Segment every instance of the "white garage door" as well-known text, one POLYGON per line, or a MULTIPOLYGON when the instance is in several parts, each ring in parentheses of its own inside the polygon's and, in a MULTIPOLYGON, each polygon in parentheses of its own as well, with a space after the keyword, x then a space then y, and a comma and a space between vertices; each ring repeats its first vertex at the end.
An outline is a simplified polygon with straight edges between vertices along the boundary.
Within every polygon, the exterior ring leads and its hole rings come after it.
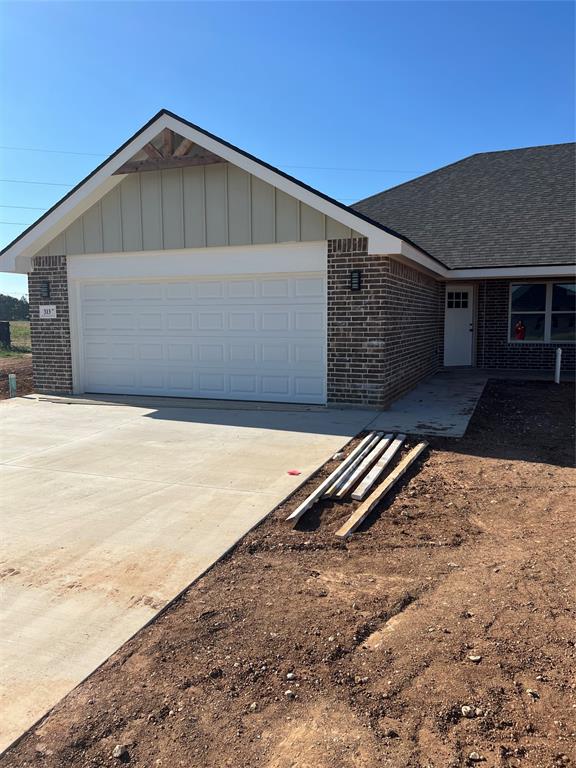
POLYGON ((100 281, 80 282, 79 289, 81 324, 81 374, 84 392, 312 403, 324 403, 326 399, 326 294, 325 275, 321 273, 301 273, 152 281, 100 281))

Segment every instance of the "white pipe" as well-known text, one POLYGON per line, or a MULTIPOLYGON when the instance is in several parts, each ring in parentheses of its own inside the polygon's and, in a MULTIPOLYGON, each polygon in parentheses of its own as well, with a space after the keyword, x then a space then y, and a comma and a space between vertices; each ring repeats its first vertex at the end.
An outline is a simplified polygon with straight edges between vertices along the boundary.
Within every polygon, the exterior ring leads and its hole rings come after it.
POLYGON ((562 348, 557 348, 556 350, 555 365, 555 369, 554 380, 556 384, 560 383, 561 362, 562 358, 562 348))

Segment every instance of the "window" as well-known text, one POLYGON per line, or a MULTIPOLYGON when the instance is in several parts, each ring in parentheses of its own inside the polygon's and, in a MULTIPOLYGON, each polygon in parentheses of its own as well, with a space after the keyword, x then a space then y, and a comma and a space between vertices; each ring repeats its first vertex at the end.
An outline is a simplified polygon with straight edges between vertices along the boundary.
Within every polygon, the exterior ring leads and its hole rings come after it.
POLYGON ((547 284, 516 284, 511 286, 511 303, 510 338, 514 341, 544 341, 545 328, 547 284))
POLYGON ((452 309, 456 308, 457 309, 463 308, 464 309, 468 308, 468 291, 447 291, 447 308, 452 309))
POLYGON ((510 309, 509 340, 513 342, 576 342, 575 326, 576 312, 576 283, 513 283, 510 287, 510 309))
POLYGON ((564 283, 555 283, 552 288, 551 330, 550 335, 551 341, 573 341, 576 339, 575 330, 576 296, 576 284, 564 283))

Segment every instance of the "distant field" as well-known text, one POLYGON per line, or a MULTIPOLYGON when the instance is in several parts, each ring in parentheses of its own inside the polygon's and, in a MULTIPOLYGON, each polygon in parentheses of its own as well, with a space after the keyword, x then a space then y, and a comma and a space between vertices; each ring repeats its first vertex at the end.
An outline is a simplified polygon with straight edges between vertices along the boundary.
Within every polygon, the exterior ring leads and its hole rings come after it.
POLYGON ((0 357, 10 357, 14 356, 19 357, 25 354, 31 353, 30 325, 29 321, 10 321, 11 343, 10 350, 0 346, 0 357))

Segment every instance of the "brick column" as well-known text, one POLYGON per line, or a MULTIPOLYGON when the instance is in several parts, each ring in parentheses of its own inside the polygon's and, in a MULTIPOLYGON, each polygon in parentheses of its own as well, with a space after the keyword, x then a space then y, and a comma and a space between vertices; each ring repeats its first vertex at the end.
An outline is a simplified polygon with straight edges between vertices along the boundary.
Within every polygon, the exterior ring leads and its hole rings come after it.
POLYGON ((386 255, 368 254, 366 238, 328 240, 328 403, 384 407, 417 384, 420 380, 433 373, 442 365, 444 286, 437 280, 386 255), (361 291, 350 291, 350 271, 358 268, 362 273, 361 291))
POLYGON ((72 393, 72 368, 66 256, 43 255, 33 258, 33 271, 28 275, 34 386, 36 392, 67 394, 72 393), (52 305, 56 307, 57 317, 53 319, 39 319, 39 305, 52 305), (46 282, 49 284, 50 298, 42 297, 42 287, 46 282))
POLYGON ((383 405, 385 401, 385 379, 383 350, 385 345, 382 311, 384 291, 384 267, 388 257, 368 255, 366 238, 328 240, 328 403, 343 403, 355 405, 383 405), (349 286, 351 269, 360 269, 362 273, 362 290, 351 291, 349 286))

